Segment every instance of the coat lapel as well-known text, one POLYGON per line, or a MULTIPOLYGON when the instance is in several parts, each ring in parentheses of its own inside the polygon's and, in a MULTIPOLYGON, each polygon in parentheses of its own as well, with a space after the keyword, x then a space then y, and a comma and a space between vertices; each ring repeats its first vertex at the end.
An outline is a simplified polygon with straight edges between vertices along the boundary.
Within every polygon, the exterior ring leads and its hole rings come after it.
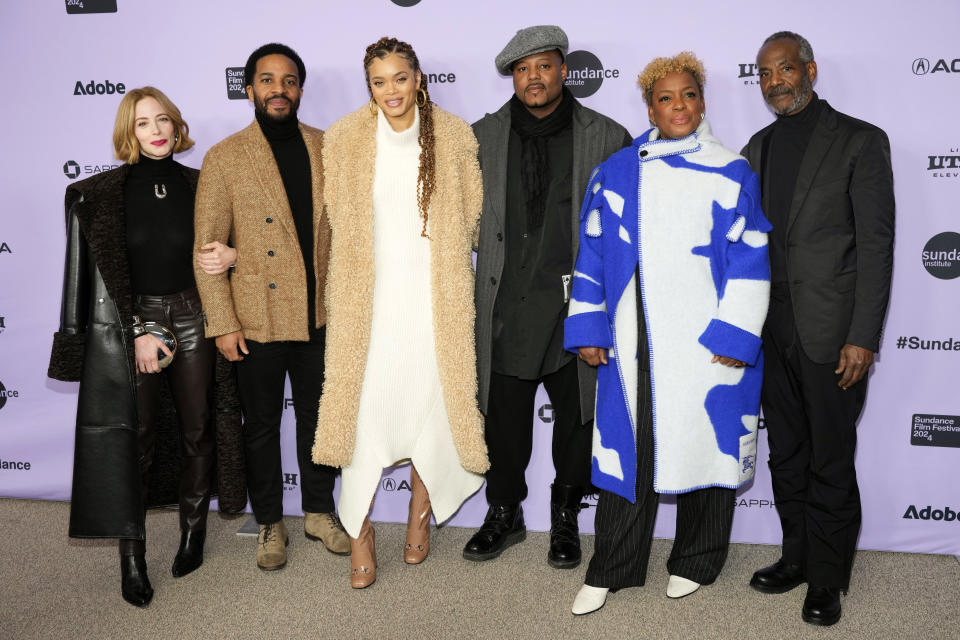
POLYGON ((573 159, 571 187, 572 191, 571 197, 572 253, 574 265, 578 254, 579 244, 579 213, 587 181, 594 166, 590 159, 601 156, 601 146, 605 143, 599 136, 591 135, 591 128, 595 119, 574 99, 572 144, 573 148, 573 159))
POLYGON ((493 143, 489 148, 494 149, 497 157, 488 159, 483 167, 484 173, 484 181, 492 185, 503 185, 503 189, 487 190, 484 196, 490 199, 490 210, 494 215, 498 224, 498 228, 503 228, 505 224, 506 191, 509 149, 509 139, 511 128, 510 103, 509 101, 493 115, 499 120, 499 125, 493 129, 493 143))
POLYGON ((310 162, 313 211, 313 229, 317 230, 320 226, 323 213, 323 174, 322 155, 319 150, 322 146, 313 139, 320 134, 301 126, 301 130, 307 150, 310 162))
POLYGON ((814 179, 826 155, 836 138, 835 118, 831 118, 832 110, 825 102, 822 112, 807 147, 799 169, 787 224, 787 235, 796 220, 808 195, 814 179))
POLYGON ((244 146, 248 159, 247 166, 251 166, 258 181, 263 191, 274 205, 273 216, 279 220, 287 232, 296 238, 296 230, 290 206, 273 152, 259 125, 256 120, 243 130, 244 146))

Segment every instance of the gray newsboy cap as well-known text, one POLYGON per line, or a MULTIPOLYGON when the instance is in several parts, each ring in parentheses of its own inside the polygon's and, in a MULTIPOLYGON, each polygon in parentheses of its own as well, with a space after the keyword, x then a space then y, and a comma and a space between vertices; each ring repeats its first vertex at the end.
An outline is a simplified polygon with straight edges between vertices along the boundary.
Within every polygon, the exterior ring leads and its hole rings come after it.
POLYGON ((568 37, 560 27, 553 25, 540 25, 520 29, 500 53, 495 57, 495 66, 502 75, 512 75, 512 64, 517 60, 534 54, 556 49, 560 50, 562 57, 566 57, 568 50, 568 37))

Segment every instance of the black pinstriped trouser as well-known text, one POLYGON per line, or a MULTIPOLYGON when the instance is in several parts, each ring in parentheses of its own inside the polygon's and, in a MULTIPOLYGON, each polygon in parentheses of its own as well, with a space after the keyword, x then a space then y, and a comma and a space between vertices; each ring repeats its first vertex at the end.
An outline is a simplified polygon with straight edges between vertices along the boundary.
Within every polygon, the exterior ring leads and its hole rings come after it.
MULTIPOLYGON (((640 371, 638 401, 636 504, 612 493, 601 489, 595 519, 595 550, 586 574, 585 583, 591 586, 614 588, 642 586, 645 582, 659 497, 653 489, 654 457, 652 402, 649 371, 640 371)), ((709 584, 715 581, 726 560, 735 504, 735 490, 712 487, 677 495, 676 537, 666 566, 670 574, 680 576, 701 584, 709 584)))

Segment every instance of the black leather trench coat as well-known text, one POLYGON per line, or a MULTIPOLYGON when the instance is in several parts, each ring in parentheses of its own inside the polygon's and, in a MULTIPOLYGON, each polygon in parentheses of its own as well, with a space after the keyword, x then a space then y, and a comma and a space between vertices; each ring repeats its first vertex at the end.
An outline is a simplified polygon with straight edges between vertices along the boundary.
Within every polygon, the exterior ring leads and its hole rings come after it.
MULTIPOLYGON (((134 350, 129 328, 134 312, 127 255, 123 190, 129 164, 70 185, 66 190, 67 246, 60 328, 55 334, 48 375, 59 380, 80 382, 77 415, 69 536, 74 537, 115 537, 144 539, 143 510, 147 506, 177 503, 177 484, 179 476, 179 431, 170 400, 160 402, 168 410, 161 418, 151 476, 148 504, 144 506, 140 486, 134 350)), ((247 503, 239 406, 233 368, 218 355, 215 391, 215 411, 219 507, 222 512, 240 512, 247 503)), ((180 166, 186 180, 195 190, 199 171, 180 166)))

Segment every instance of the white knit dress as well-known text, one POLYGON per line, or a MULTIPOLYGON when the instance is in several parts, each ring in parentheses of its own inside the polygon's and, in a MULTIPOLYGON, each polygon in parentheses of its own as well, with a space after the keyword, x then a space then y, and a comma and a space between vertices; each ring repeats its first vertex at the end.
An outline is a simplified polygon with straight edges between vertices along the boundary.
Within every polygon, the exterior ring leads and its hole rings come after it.
POLYGON ((417 202, 419 113, 417 109, 413 125, 406 131, 395 133, 380 111, 378 120, 373 202, 375 279, 371 335, 359 406, 356 441, 352 463, 343 469, 338 511, 344 527, 353 538, 358 536, 385 468, 409 457, 429 492, 435 519, 440 523, 454 514, 461 504, 481 487, 484 476, 466 471, 459 463, 447 416, 436 357, 432 313, 430 241, 421 236, 422 225, 417 202))

